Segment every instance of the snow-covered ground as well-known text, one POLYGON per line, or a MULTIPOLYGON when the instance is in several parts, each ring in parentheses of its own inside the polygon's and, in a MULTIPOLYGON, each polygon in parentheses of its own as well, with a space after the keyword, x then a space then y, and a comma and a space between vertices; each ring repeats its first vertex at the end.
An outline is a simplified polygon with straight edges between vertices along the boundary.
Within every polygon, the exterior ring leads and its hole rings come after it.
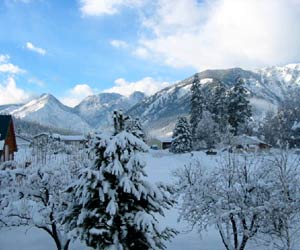
MULTIPOLYGON (((181 233, 170 242, 166 244, 169 250, 200 250, 215 250, 224 249, 224 248, 217 232, 214 228, 209 229, 208 232, 202 233, 201 238, 196 229, 192 230, 190 229, 192 228, 183 222, 178 222, 178 212, 176 207, 166 212, 166 217, 161 219, 161 224, 173 227, 181 233)), ((53 250, 55 247, 53 240, 44 232, 35 228, 31 228, 19 227, 20 228, 6 229, 2 229, 0 232, 0 250, 53 250)), ((155 182, 173 183, 175 179, 174 178, 173 173, 176 169, 184 166, 191 157, 191 154, 181 154, 175 155, 165 151, 152 151, 144 155, 147 163, 146 171, 150 181, 155 182)), ((193 154, 200 158, 206 166, 213 168, 220 160, 220 156, 208 156, 203 152, 197 152, 193 154)), ((70 250, 86 250, 88 248, 78 242, 71 243, 70 250)), ((246 249, 258 249, 253 246, 250 246, 246 249)))

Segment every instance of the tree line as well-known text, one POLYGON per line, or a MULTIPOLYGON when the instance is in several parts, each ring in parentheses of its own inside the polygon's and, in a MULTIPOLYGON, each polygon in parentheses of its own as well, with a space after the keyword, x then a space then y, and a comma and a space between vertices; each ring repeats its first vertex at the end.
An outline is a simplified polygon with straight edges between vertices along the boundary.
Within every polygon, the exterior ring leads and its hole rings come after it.
POLYGON ((231 88, 227 89, 221 81, 214 79, 212 83, 209 84, 209 87, 202 86, 198 74, 195 74, 192 82, 191 91, 191 100, 190 121, 184 117, 179 117, 175 126, 171 151, 175 153, 188 152, 192 150, 196 150, 215 147, 219 143, 229 141, 230 137, 238 135, 243 133, 247 133, 248 127, 247 128, 252 116, 252 112, 248 96, 249 94, 244 86, 244 82, 241 78, 237 78, 234 84, 231 88))

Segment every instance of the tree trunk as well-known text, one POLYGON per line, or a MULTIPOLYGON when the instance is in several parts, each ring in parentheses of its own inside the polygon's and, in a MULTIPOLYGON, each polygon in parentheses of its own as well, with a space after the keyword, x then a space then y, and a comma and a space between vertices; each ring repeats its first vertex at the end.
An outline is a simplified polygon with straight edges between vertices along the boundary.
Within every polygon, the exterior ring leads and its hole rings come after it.
POLYGON ((238 244, 239 246, 238 237, 238 231, 235 219, 234 218, 233 214, 230 214, 230 219, 232 227, 233 234, 234 240, 234 249, 238 250, 238 244))
POLYGON ((67 240, 67 241, 63 247, 63 250, 68 250, 69 248, 70 240, 67 240))
POLYGON ((249 239, 248 237, 244 236, 242 240, 241 244, 239 248, 239 250, 244 250, 246 246, 247 242, 249 239))

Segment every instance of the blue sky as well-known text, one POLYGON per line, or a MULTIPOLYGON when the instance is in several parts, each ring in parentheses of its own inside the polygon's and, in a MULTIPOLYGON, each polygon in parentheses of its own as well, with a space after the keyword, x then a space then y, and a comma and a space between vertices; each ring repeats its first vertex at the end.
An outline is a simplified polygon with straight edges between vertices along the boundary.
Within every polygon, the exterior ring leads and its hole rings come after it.
POLYGON ((209 0, 205 1, 189 0, 68 0, 1 0, 0 8, 0 104, 22 102, 42 93, 52 93, 68 105, 74 105, 87 95, 107 91, 113 91, 128 95, 135 90, 148 91, 150 95, 159 89, 207 68, 225 68, 238 66, 248 68, 285 64, 299 61, 300 41, 300 0, 209 0), (290 27, 288 32, 286 26, 290 27))

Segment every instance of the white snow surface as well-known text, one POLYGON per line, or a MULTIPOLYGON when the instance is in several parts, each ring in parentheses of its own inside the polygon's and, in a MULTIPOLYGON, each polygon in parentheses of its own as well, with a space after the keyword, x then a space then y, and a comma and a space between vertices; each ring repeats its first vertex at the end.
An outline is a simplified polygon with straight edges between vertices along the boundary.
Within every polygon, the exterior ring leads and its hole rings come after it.
POLYGON ((78 115, 74 113, 72 109, 62 104, 53 96, 49 94, 45 94, 40 97, 31 101, 23 106, 19 108, 12 111, 11 114, 16 117, 22 119, 33 122, 37 122, 43 125, 57 128, 68 129, 74 131, 86 131, 90 130, 90 126, 78 115))
MULTIPOLYGON (((200 236, 196 229, 191 230, 191 227, 182 221, 178 222, 179 213, 176 207, 175 207, 165 213, 165 217, 158 218, 162 228, 166 225, 174 228, 180 232, 171 242, 167 242, 167 250, 200 250, 217 250, 224 249, 218 233, 214 228, 211 228, 200 236)), ((52 239, 44 232, 35 228, 21 227, 9 229, 0 229, 0 250, 51 250, 55 249, 55 245, 52 239)), ((191 157, 191 153, 181 154, 172 154, 167 151, 155 150, 150 150, 150 153, 143 153, 143 157, 146 162, 146 166, 145 170, 148 175, 148 180, 153 183, 161 182, 166 183, 172 183, 176 180, 172 173, 177 169, 182 167, 188 162, 191 157)), ((207 167, 212 168, 217 164, 220 159, 220 156, 209 156, 202 152, 193 152, 193 154, 201 159, 201 160, 207 167)), ((83 243, 77 242, 70 244, 70 250, 85 250, 90 248, 85 247, 83 243)), ((142 217, 136 219, 139 220, 141 226, 147 224, 146 218, 142 217)), ((255 247, 249 243, 247 250, 260 250, 265 249, 255 247)), ((92 233, 98 234, 97 230, 92 233)))

